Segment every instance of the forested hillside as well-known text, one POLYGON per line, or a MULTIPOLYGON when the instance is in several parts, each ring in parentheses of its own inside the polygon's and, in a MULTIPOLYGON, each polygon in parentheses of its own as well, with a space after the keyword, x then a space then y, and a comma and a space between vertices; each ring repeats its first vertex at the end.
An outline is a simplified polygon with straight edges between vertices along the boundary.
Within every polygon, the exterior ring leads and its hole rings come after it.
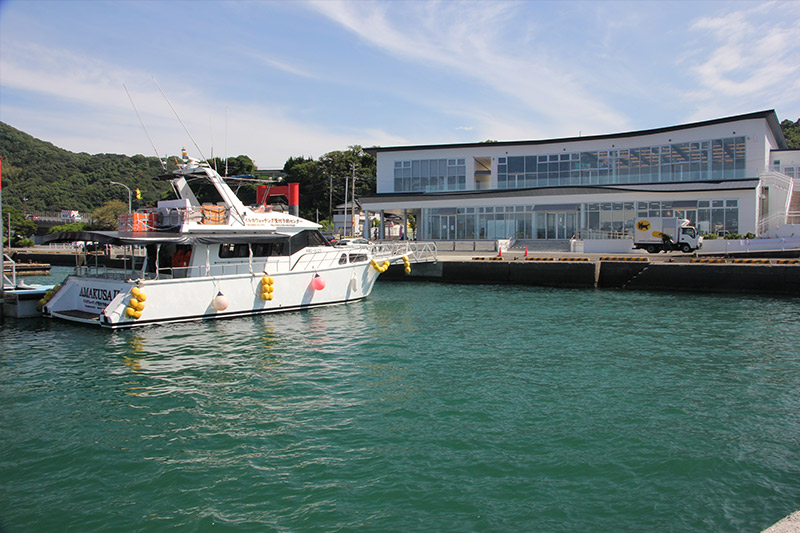
MULTIPOLYGON (((162 172, 157 158, 138 155, 131 157, 123 155, 74 153, 37 139, 0 121, 0 154, 2 158, 3 206, 31 212, 73 209, 89 214, 112 200, 120 200, 127 204, 127 193, 124 188, 109 183, 115 181, 126 184, 131 190, 140 189, 142 195, 141 206, 152 205, 170 194, 168 182, 151 179, 162 172)), ((321 218, 327 218, 331 201, 334 206, 344 200, 345 178, 351 176, 355 165, 357 195, 375 192, 375 158, 364 152, 360 146, 352 146, 346 151, 334 151, 322 156, 317 160, 304 158, 290 158, 284 168, 288 181, 300 182, 301 212, 313 220, 319 212, 321 218)), ((227 159, 229 174, 247 174, 256 171, 255 166, 248 156, 241 155, 227 159)), ((253 186, 236 187, 244 202, 255 201, 255 190, 253 186)), ((224 160, 215 160, 218 169, 226 167, 224 160)), ((174 169, 175 158, 168 161, 170 171, 174 169)), ((138 206, 134 196, 133 207, 138 206)))
POLYGON ((786 119, 781 122, 781 127, 789 148, 792 149, 800 149, 800 119, 794 122, 786 119))
POLYGON ((123 155, 74 153, 37 139, 0 121, 0 154, 3 158, 2 165, 3 203, 7 206, 23 209, 23 198, 27 198, 24 207, 29 211, 41 211, 71 209, 89 212, 112 199, 121 199, 127 203, 127 193, 124 188, 108 183, 114 180, 128 185, 133 192, 138 187, 142 194, 142 205, 152 204, 168 192, 169 184, 151 179, 161 171, 157 158, 138 155, 131 157, 123 155))

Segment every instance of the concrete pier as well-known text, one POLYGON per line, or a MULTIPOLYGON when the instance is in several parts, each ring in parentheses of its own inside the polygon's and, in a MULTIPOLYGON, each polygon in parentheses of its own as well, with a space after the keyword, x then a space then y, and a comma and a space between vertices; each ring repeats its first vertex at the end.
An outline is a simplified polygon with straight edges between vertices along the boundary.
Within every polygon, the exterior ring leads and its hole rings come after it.
POLYGON ((769 528, 765 529, 762 533, 796 533, 800 532, 800 510, 783 519, 769 528))
POLYGON ((736 293, 755 293, 789 295, 800 295, 800 259, 762 259, 757 262, 737 262, 733 259, 717 259, 713 262, 690 262, 690 256, 662 256, 651 259, 645 256, 585 256, 577 255, 545 256, 534 258, 518 256, 479 256, 471 257, 455 254, 440 254, 436 263, 413 263, 411 274, 406 275, 402 265, 392 265, 381 279, 430 280, 457 283, 490 284, 509 284, 550 287, 736 293))

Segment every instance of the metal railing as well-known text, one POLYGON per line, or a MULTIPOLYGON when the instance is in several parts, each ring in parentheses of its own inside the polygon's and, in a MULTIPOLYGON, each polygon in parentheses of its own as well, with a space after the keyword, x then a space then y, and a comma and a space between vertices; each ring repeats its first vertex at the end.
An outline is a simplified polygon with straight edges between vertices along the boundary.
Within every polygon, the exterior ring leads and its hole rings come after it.
POLYGON ((3 287, 16 287, 17 282, 16 279, 16 264, 12 258, 8 254, 3 253, 3 270, 2 277, 3 287), (5 270, 5 266, 7 262, 11 264, 11 276, 10 278, 6 275, 5 270))
POLYGON ((377 244, 373 244, 373 253, 376 257, 385 256, 389 256, 406 255, 411 263, 432 262, 437 261, 437 251, 436 244, 432 242, 404 241, 397 241, 377 244))
POLYGON ((758 225, 758 234, 760 235, 767 232, 771 229, 783 224, 800 224, 800 211, 789 211, 787 212, 779 212, 759 220, 758 225))
POLYGON ((616 239, 628 239, 632 238, 632 230, 613 231, 601 230, 583 229, 577 231, 574 238, 580 240, 616 239))

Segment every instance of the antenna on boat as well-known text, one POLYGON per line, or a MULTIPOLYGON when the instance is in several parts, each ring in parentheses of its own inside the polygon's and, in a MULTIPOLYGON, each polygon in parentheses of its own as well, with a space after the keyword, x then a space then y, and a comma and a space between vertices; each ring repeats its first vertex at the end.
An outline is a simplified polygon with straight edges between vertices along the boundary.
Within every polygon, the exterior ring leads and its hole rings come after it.
POLYGON ((225 176, 228 176, 228 159, 229 155, 228 150, 228 107, 226 104, 225 125, 225 176))
POLYGON ((153 81, 156 85, 175 115, 178 120, 191 140, 203 160, 207 160, 202 151, 199 147, 186 126, 171 103, 167 96, 161 88, 153 76, 153 81))
POLYGON ((135 112, 149 140, 157 158, 162 168, 165 172, 167 169, 166 163, 160 157, 152 138, 149 133, 141 117, 127 88, 123 82, 123 86, 135 112))

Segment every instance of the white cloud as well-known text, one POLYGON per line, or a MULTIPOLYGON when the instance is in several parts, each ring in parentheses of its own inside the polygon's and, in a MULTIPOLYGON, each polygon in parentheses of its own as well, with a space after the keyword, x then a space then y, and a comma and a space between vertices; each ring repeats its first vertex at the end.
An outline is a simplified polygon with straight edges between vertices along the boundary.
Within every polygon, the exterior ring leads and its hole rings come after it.
POLYGON ((800 91, 800 29, 800 9, 793 3, 772 2, 757 4, 742 10, 727 13, 717 17, 705 17, 695 20, 690 26, 691 31, 705 38, 707 45, 699 44, 684 60, 700 86, 685 93, 686 100, 695 106, 694 119, 711 118, 721 112, 728 114, 775 107, 790 102, 797 108, 797 95, 800 91))
POLYGON ((310 2, 318 12, 335 21, 373 45, 393 55, 410 61, 456 71, 462 76, 471 78, 491 87, 498 93, 495 98, 511 97, 530 111, 529 121, 549 124, 551 133, 576 129, 582 124, 586 130, 607 131, 627 127, 627 118, 609 106, 578 80, 590 78, 573 69, 575 64, 563 64, 558 57, 552 59, 545 51, 550 48, 538 40, 534 31, 526 33, 523 39, 510 39, 506 28, 516 17, 523 16, 519 9, 522 4, 502 2, 415 2, 387 3, 330 1, 310 2))
MULTIPOLYGON (((35 45, 24 45, 5 42, 0 64, 2 91, 34 94, 49 111, 39 110, 4 104, 0 119, 31 134, 73 151, 95 153, 105 152, 152 155, 152 149, 123 88, 123 83, 127 86, 137 109, 160 154, 177 154, 184 145, 196 156, 200 155, 155 84, 150 73, 126 69, 88 57, 35 45)), ((240 101, 229 105, 212 100, 212 95, 201 92, 195 84, 196 78, 166 75, 158 81, 205 157, 224 156, 227 144, 231 155, 248 154, 262 167, 282 167, 288 157, 303 155, 317 157, 327 152, 361 142, 366 146, 407 141, 378 129, 356 134, 341 127, 336 131, 317 123, 292 119, 292 109, 263 102, 256 105, 240 101)))

